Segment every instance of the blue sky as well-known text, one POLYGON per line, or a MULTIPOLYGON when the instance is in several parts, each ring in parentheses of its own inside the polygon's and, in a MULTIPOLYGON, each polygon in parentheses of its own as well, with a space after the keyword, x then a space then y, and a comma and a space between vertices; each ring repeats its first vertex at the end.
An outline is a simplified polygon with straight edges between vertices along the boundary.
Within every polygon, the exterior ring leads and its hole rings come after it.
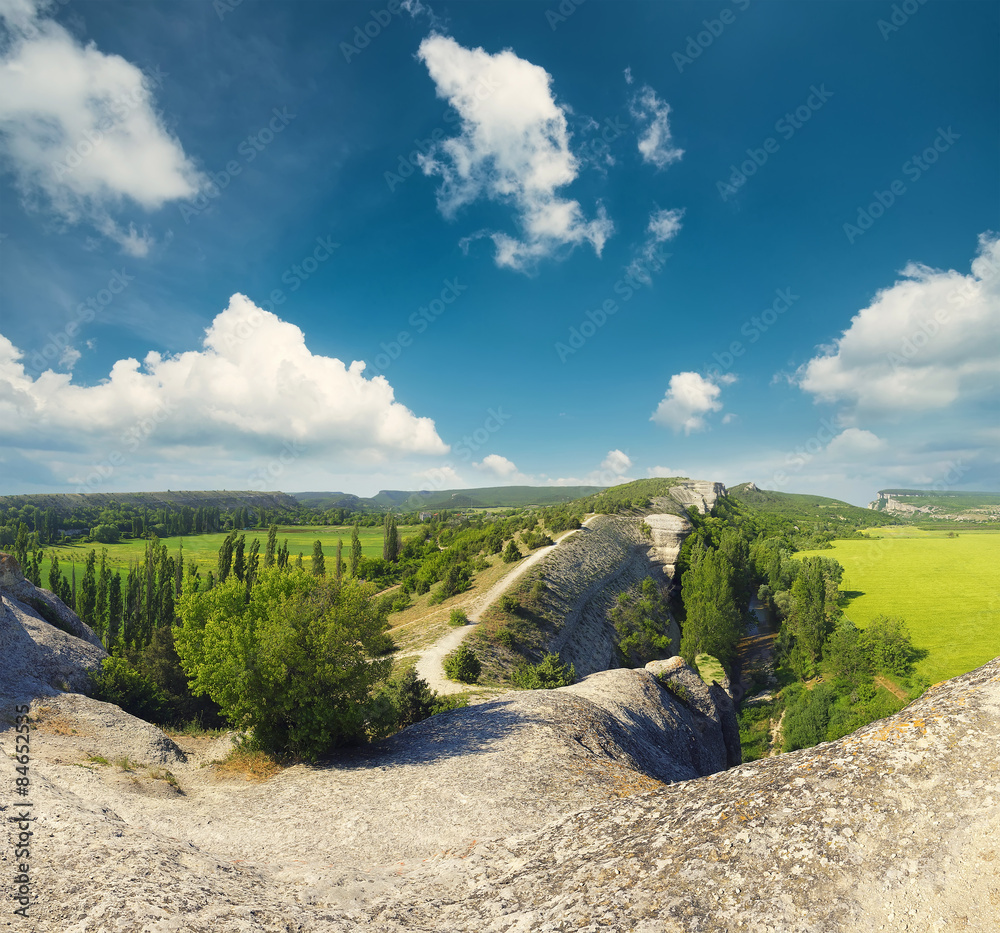
POLYGON ((994 2, 484 2, 480 3, 112 2, 0 0, 0 493, 184 488, 331 489, 371 495, 381 488, 447 488, 522 483, 612 483, 653 475, 681 475, 868 502, 881 487, 1000 488, 1000 171, 1000 5, 994 2))

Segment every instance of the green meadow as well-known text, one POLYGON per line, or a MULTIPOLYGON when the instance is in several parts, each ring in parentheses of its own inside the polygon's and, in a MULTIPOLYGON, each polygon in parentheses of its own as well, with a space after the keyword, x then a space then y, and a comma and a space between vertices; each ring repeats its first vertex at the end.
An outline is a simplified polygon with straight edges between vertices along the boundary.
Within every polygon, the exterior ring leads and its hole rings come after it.
MULTIPOLYGON (((78 583, 85 569, 87 556, 92 548, 100 556, 102 548, 107 549, 107 559, 112 568, 122 573, 127 573, 130 562, 141 561, 145 552, 146 540, 136 539, 109 545, 96 543, 78 544, 66 547, 45 547, 46 556, 42 566, 42 585, 47 587, 51 552, 57 552, 63 575, 69 576, 75 564, 78 583)), ((349 560, 352 526, 278 526, 278 546, 287 538, 291 563, 295 562, 300 551, 307 570, 310 566, 315 540, 321 540, 328 568, 332 568, 338 538, 344 541, 344 560, 349 560)), ((174 558, 182 545, 185 568, 191 560, 195 560, 203 578, 216 568, 219 549, 227 533, 161 538, 174 558)), ((382 557, 383 531, 381 527, 362 527, 359 531, 363 555, 369 557, 382 557)), ((265 550, 267 539, 267 529, 245 530, 247 548, 255 537, 259 539, 261 555, 265 550)), ((404 539, 415 531, 417 526, 399 526, 400 538, 404 539)))
POLYGON ((798 552, 795 557, 820 556, 837 559, 845 569, 841 589, 847 596, 844 613, 861 628, 879 613, 903 618, 909 626, 915 646, 926 651, 928 656, 916 665, 916 673, 933 683, 965 673, 1000 655, 1000 530, 958 530, 952 538, 947 530, 929 531, 906 526, 872 529, 867 540, 835 540, 831 549, 798 552))

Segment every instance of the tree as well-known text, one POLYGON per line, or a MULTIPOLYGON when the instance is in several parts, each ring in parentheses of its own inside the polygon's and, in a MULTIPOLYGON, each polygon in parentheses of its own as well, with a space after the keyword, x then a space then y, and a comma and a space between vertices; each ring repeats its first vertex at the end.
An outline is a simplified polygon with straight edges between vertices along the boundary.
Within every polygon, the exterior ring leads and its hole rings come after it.
POLYGON ((339 582, 342 576, 343 566, 342 554, 343 548, 343 540, 338 538, 336 554, 335 577, 339 582))
POLYGON ((513 563, 522 559, 523 555, 517 546, 514 539, 512 538, 505 547, 502 553, 502 560, 507 563, 513 563))
POLYGON ((738 607, 733 590, 734 570, 722 551, 699 544, 691 554, 689 569, 682 575, 682 598, 686 614, 682 628, 681 655, 691 665, 699 653, 709 654, 717 658, 728 673, 732 672, 738 654, 738 644, 744 630, 743 616, 738 607))
POLYGON ((849 619, 842 618, 828 639, 822 651, 826 668, 836 679, 851 687, 856 686, 871 679, 871 664, 868 650, 862 639, 862 634, 849 619))
POLYGON ((616 605, 611 608, 610 616, 618 636, 618 648, 624 665, 635 668, 643 666, 650 661, 666 657, 672 643, 667 634, 670 620, 666 601, 651 577, 643 579, 639 594, 624 592, 620 594, 616 605))
POLYGON ((398 530, 394 514, 391 511, 386 513, 384 524, 384 532, 383 559, 389 562, 396 562, 399 555, 400 543, 398 530))
POLYGON ((910 670, 916 653, 906 624, 902 618, 877 615, 861 633, 860 640, 875 669, 898 676, 905 676, 910 670))
POLYGON ((269 528, 263 563, 265 569, 274 566, 276 560, 277 544, 277 525, 272 524, 269 528))
POLYGON ((352 529, 350 567, 350 574, 356 578, 362 554, 362 547, 359 534, 359 524, 356 522, 352 529))
POLYGON ((252 730, 255 738, 268 750, 297 754, 312 760, 337 745, 363 738, 371 687, 386 676, 391 665, 390 659, 373 659, 371 649, 387 628, 385 613, 370 586, 350 578, 341 582, 297 571, 285 573, 271 567, 262 572, 247 601, 245 588, 233 579, 206 593, 186 595, 180 600, 180 624, 174 629, 174 645, 195 694, 211 696, 234 727, 252 730))
POLYGON ((325 576, 325 559, 321 540, 317 539, 314 543, 312 559, 312 573, 316 576, 325 576))
POLYGON ((94 629, 95 623, 95 610, 97 599, 97 562, 96 551, 92 549, 88 555, 84 575, 80 585, 77 612, 82 621, 94 629))
POLYGON ((231 568, 236 538, 236 531, 234 530, 228 534, 222 543, 219 550, 216 576, 219 583, 224 583, 229 575, 231 568))
POLYGON ((239 581, 244 581, 246 572, 245 551, 245 535, 241 533, 236 540, 233 552, 233 562, 232 571, 239 581))

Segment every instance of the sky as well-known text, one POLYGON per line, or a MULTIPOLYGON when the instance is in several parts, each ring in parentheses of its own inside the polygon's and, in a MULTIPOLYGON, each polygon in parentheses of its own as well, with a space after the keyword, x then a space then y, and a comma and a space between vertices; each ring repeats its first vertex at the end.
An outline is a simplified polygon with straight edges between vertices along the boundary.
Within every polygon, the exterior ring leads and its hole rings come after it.
POLYGON ((0 494, 181 489, 332 490, 371 496, 381 489, 443 489, 516 484, 611 484, 652 476, 682 476, 836 497, 864 506, 881 487, 1000 490, 1000 3, 975 0, 616 2, 561 0, 498 2, 201 0, 161 2, 0 0, 0 494))

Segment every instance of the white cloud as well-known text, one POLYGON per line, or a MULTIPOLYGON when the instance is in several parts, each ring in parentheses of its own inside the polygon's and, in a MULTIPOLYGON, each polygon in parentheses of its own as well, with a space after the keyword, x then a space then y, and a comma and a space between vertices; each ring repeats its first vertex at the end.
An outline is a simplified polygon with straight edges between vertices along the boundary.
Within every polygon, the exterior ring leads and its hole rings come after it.
POLYGON ((683 472, 675 470, 671 468, 657 465, 652 467, 647 468, 647 476, 653 478, 661 478, 687 476, 683 472))
POLYGON ((913 262, 905 267, 898 282, 879 292, 872 303, 853 317, 849 328, 829 347, 801 367, 795 377, 799 386, 819 400, 842 404, 842 417, 850 419, 862 415, 894 415, 949 408, 965 400, 996 395, 1000 370, 1000 238, 993 234, 983 234, 969 274, 936 270, 913 262))
POLYGON ((346 365, 338 359, 311 353, 299 328, 258 307, 238 293, 207 329, 202 348, 167 358, 150 351, 141 365, 136 359, 118 360, 100 385, 74 386, 71 375, 47 370, 34 379, 24 370, 21 351, 0 334, 0 443, 25 451, 64 450, 68 460, 86 465, 116 452, 122 460, 155 462, 178 458, 177 469, 200 469, 202 457, 273 451, 288 443, 298 452, 325 458, 340 456, 354 463, 377 463, 407 455, 436 455, 448 452, 431 419, 417 416, 395 399, 393 389, 383 376, 365 379, 363 361, 346 365))
POLYGON ((49 211, 62 223, 88 222, 134 257, 147 254, 152 239, 129 224, 123 225, 112 215, 129 202, 149 212, 172 200, 194 196, 201 185, 201 176, 157 115, 152 91, 164 75, 148 76, 120 56, 101 53, 92 42, 85 47, 58 23, 40 16, 41 6, 18 0, 5 0, 0 8, 9 36, 0 61, 0 153, 13 172, 27 208, 49 211))
POLYGON ((552 486, 565 486, 588 485, 607 487, 616 485, 631 481, 626 474, 633 464, 631 458, 621 450, 616 449, 608 451, 599 468, 594 470, 582 477, 564 477, 554 478, 543 476, 544 484, 552 486))
POLYGON ((650 86, 644 85, 630 102, 630 113, 640 128, 638 148, 644 162, 650 163, 658 169, 662 169, 681 158, 685 152, 673 145, 669 121, 670 106, 659 98, 650 86))
POLYGON ((460 208, 482 197, 513 205, 520 230, 517 237, 501 232, 484 232, 494 241, 497 265, 521 271, 530 270, 538 261, 588 241, 599 255, 614 226, 599 205, 594 220, 586 220, 579 202, 560 197, 556 192, 576 179, 580 165, 570 150, 565 111, 554 101, 550 87, 551 77, 544 69, 516 56, 509 48, 492 56, 481 48, 465 49, 452 38, 434 33, 422 41, 418 53, 434 81, 438 97, 445 98, 461 117, 460 135, 438 142, 421 160, 424 173, 442 177, 437 203, 445 217, 453 217, 460 208))
POLYGON ((624 69, 623 73, 627 85, 631 85, 634 83, 634 79, 630 65, 624 69))
POLYGON ((436 490, 468 488, 468 484, 449 463, 439 467, 434 467, 415 474, 420 483, 420 489, 425 490, 429 489, 436 490))
POLYGON ((885 450, 887 446, 886 442, 871 431, 851 427, 846 429, 832 439, 826 447, 826 455, 836 458, 866 456, 885 450))
POLYGON ((651 282, 650 270, 656 270, 663 264, 658 247, 663 243, 675 237, 681 228, 681 220, 684 213, 684 209, 657 209, 651 213, 646 231, 647 235, 643 245, 638 254, 627 267, 627 274, 649 286, 651 282))
POLYGON ((618 449, 614 449, 609 452, 601 464, 602 469, 618 475, 624 475, 633 465, 631 460, 625 453, 618 449))
POLYGON ((721 386, 731 384, 737 380, 733 374, 720 375, 717 382, 706 378, 695 372, 683 372, 671 376, 668 390, 650 419, 658 424, 672 428, 675 432, 683 429, 685 434, 705 429, 707 425, 705 416, 722 409, 721 386))
POLYGON ((473 463, 473 467, 479 470, 492 473, 499 477, 510 477, 518 472, 516 465, 508 459, 500 455, 494 454, 489 454, 479 463, 473 463))

